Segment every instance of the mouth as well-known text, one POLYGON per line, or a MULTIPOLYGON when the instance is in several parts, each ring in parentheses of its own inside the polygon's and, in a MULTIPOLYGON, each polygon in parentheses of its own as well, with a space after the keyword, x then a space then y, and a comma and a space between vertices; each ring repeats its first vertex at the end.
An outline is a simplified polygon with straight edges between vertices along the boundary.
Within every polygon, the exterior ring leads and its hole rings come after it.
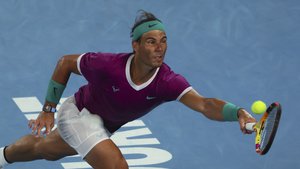
POLYGON ((154 58, 162 59, 163 57, 163 55, 161 54, 156 54, 158 55, 154 55, 154 58))
POLYGON ((160 62, 163 60, 163 55, 158 55, 154 56, 154 59, 160 62))

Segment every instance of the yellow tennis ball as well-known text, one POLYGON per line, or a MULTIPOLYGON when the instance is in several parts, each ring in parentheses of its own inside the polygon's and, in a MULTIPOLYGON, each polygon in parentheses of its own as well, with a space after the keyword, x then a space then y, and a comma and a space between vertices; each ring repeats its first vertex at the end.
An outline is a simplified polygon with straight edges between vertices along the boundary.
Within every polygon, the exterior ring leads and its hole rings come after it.
POLYGON ((265 112, 266 112, 267 107, 266 104, 262 101, 260 100, 258 100, 254 102, 253 103, 251 107, 252 112, 256 114, 261 114, 265 112))

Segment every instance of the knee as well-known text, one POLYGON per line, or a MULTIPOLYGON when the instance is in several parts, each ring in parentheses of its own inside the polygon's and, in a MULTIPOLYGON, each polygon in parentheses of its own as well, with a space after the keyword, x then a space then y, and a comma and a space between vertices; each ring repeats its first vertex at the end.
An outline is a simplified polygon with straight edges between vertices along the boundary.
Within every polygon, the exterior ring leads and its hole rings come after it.
POLYGON ((50 161, 55 161, 60 159, 63 158, 58 155, 53 147, 47 146, 43 140, 41 140, 37 142, 34 147, 34 151, 43 159, 50 161))
POLYGON ((125 158, 123 156, 121 157, 117 160, 116 159, 116 164, 117 164, 115 169, 128 169, 128 167, 129 169, 128 164, 125 158))

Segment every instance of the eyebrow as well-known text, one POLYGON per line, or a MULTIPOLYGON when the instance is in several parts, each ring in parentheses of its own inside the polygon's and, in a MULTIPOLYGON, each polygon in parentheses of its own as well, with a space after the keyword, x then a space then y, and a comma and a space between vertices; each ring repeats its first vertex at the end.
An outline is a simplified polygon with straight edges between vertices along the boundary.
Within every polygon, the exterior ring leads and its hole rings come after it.
MULTIPOLYGON (((146 40, 157 40, 155 38, 151 37, 147 37, 146 40)), ((162 39, 167 39, 167 36, 166 35, 161 38, 162 39)))

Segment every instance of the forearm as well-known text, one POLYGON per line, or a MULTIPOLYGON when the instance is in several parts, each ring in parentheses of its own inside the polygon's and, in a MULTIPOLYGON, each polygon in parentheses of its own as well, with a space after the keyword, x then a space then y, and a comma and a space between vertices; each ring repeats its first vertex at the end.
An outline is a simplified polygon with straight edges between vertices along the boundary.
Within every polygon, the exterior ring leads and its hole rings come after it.
POLYGON ((199 94, 194 90, 191 90, 182 97, 181 97, 180 101, 187 106, 192 109, 203 114, 205 116, 210 119, 220 121, 239 121, 241 131, 244 133, 248 134, 250 132, 246 130, 245 125, 246 123, 255 122, 256 120, 245 110, 235 105, 225 101, 214 98, 205 98, 199 94))
POLYGON ((77 68, 77 59, 79 55, 71 55, 67 56, 63 56, 58 62, 51 78, 50 78, 47 91, 45 101, 43 108, 38 117, 34 120, 30 120, 29 122, 29 126, 32 130, 32 131, 36 136, 40 136, 42 134, 41 132, 42 128, 46 128, 45 132, 42 133, 45 134, 49 134, 54 125, 54 114, 56 111, 56 107, 60 100, 67 83, 72 72, 77 73, 78 75, 79 72, 77 68))
POLYGON ((211 119, 221 121, 238 121, 239 117, 241 113, 245 113, 243 108, 242 108, 231 103, 227 102, 214 98, 207 98, 205 99, 204 99, 206 103, 205 102, 205 107, 203 111, 202 112, 205 116, 211 119))
POLYGON ((80 74, 77 68, 77 61, 78 55, 68 55, 60 58, 60 59, 57 63, 56 67, 49 82, 47 94, 44 105, 50 105, 55 108, 63 92, 65 87, 67 84, 71 74, 72 73, 80 74))
POLYGON ((223 114, 222 113, 224 106, 226 103, 225 101, 214 98, 204 98, 203 101, 203 105, 199 110, 199 107, 196 111, 200 112, 208 118, 213 120, 222 121, 224 120, 223 114))
POLYGON ((206 98, 197 93, 195 90, 191 90, 183 96, 180 100, 181 102, 190 108, 196 111, 201 113, 208 118, 213 120, 222 121, 237 121, 238 119, 238 112, 240 108, 240 107, 234 105, 228 102, 215 98, 206 98))

